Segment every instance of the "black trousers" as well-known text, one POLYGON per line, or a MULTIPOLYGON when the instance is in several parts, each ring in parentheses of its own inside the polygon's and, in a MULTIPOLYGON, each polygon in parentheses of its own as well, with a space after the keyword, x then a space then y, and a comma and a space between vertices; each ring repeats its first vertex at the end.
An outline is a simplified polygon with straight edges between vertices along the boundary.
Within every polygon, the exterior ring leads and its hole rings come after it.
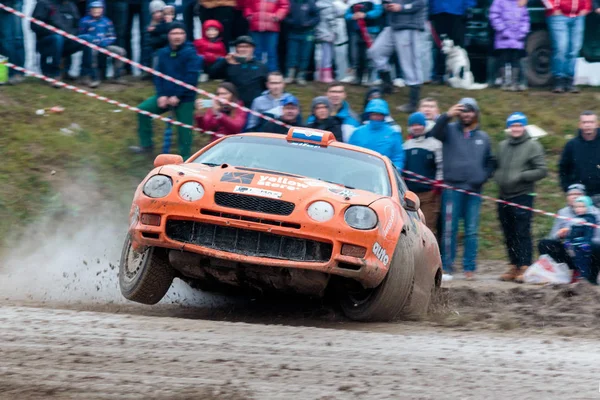
POLYGON ((513 71, 519 68, 519 66, 522 50, 516 49, 498 49, 498 53, 500 56, 502 63, 503 68, 506 64, 510 64, 513 71))
MULTIPOLYGON (((568 268, 575 270, 576 268, 572 258, 566 251, 563 243, 559 240, 547 239, 543 239, 538 243, 538 248, 540 255, 548 255, 553 258, 556 262, 565 263, 570 267, 568 268)), ((597 284, 597 277, 600 270, 600 245, 592 244, 591 249, 591 265, 590 269, 591 271, 590 276, 586 278, 593 284, 597 284)))
MULTIPOLYGON (((465 18, 466 17, 447 13, 442 13, 431 16, 431 21, 435 30, 440 37, 445 34, 449 38, 453 40, 454 44, 463 47, 465 38, 466 22, 465 18)), ((442 79, 445 72, 445 55, 436 47, 434 64, 435 78, 438 79, 442 79)))
MULTIPOLYGON (((508 256, 511 264, 519 267, 524 266, 528 266, 532 264, 532 246, 531 228, 532 212, 524 209, 498 203, 498 214, 504 235, 508 256)), ((522 195, 510 198, 504 200, 531 208, 533 205, 533 196, 527 195, 522 195)))

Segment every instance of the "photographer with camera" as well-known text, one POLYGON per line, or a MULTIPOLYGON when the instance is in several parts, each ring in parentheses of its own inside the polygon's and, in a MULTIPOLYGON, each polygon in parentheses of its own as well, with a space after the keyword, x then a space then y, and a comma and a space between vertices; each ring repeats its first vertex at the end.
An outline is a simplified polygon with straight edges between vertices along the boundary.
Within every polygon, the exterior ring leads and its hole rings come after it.
MULTIPOLYGON (((465 98, 441 115, 429 134, 443 143, 443 174, 444 182, 453 187, 477 193, 481 192, 483 184, 493 175, 496 163, 491 151, 490 137, 479 126, 479 116, 480 110, 475 99, 465 98), (458 118, 456 122, 449 122, 454 118, 458 118)), ((478 232, 481 197, 459 192, 450 188, 443 191, 442 200, 443 229, 441 250, 445 281, 451 279, 456 252, 459 223, 462 218, 464 222, 464 253, 463 266, 466 279, 473 279, 476 263, 478 244, 478 232)))
MULTIPOLYGON (((218 99, 196 99, 196 112, 195 117, 196 125, 201 129, 215 132, 221 135, 232 135, 240 133, 246 123, 247 117, 247 113, 241 109, 234 107, 227 103, 219 101, 218 99)), ((219 85, 216 92, 217 98, 233 103, 243 105, 238 96, 238 92, 235 86, 227 81, 219 85)), ((217 140, 220 136, 212 136, 211 142, 217 140)))
POLYGON ((235 53, 230 53, 217 65, 212 67, 216 69, 213 74, 222 73, 226 81, 234 84, 237 89, 239 94, 239 98, 245 106, 250 107, 255 98, 259 97, 266 88, 268 72, 267 67, 262 63, 254 58, 255 43, 250 36, 240 36, 234 41, 235 53))

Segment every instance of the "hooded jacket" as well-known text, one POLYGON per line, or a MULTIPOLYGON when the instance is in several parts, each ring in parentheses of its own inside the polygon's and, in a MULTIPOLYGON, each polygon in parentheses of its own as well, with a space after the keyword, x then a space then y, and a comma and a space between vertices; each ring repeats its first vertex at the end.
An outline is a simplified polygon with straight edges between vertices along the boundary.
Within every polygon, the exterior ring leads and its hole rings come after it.
MULTIPOLYGON (((340 119, 342 123, 343 142, 349 143, 348 142, 356 128, 360 126, 359 120, 358 116, 354 113, 350 107, 348 101, 343 101, 342 106, 338 112, 332 115, 340 119)), ((311 124, 314 120, 314 115, 312 115, 307 119, 307 124, 311 124)))
POLYGON ((427 0, 392 0, 392 3, 399 4, 403 7, 400 12, 386 12, 386 20, 387 26, 391 27, 394 31, 405 30, 412 30, 425 31, 425 24, 427 20, 427 0))
MULTIPOLYGON (((190 42, 184 42, 179 48, 174 50, 169 46, 162 48, 157 52, 158 60, 158 65, 156 69, 160 72, 191 85, 195 86, 198 81, 199 72, 201 68, 201 60, 196 53, 195 49, 190 42)), ((181 102, 191 102, 195 100, 196 92, 188 89, 159 77, 154 76, 154 82, 158 97, 165 96, 175 96, 179 98, 181 102)))
MULTIPOLYGON (((36 3, 32 17, 55 27, 73 35, 78 35, 78 24, 80 19, 80 15, 76 5, 71 1, 47 0, 41 0, 36 3)), ((32 31, 36 33, 37 41, 47 36, 53 35, 54 33, 32 22, 30 25, 32 31)))
POLYGON ((495 180, 499 186, 500 198, 507 199, 526 194, 532 194, 535 190, 535 182, 544 178, 547 174, 547 169, 543 147, 537 141, 533 141, 526 131, 521 137, 517 138, 510 137, 500 143, 497 155, 497 168, 494 175, 495 180))
POLYGON ((204 22, 202 27, 203 31, 202 38, 198 39, 193 42, 198 55, 201 55, 204 59, 204 63, 209 66, 215 63, 218 58, 226 56, 227 52, 226 47, 221 37, 223 30, 223 26, 219 21, 213 20, 209 20, 204 22), (219 36, 213 40, 208 39, 205 32, 210 28, 216 28, 219 32, 219 36))
MULTIPOLYGON (((443 142, 443 171, 444 181, 450 185, 458 188, 475 192, 480 192, 484 183, 493 176, 495 165, 495 160, 492 154, 489 136, 477 126, 465 134, 461 121, 450 122, 451 118, 445 113, 439 117, 429 135, 443 142)), ((469 104, 474 107, 477 113, 477 120, 479 117, 479 109, 477 103, 472 99, 461 99, 461 104, 469 104)))
MULTIPOLYGON (((364 124, 368 123, 369 119, 369 113, 365 112, 369 99, 373 93, 377 92, 381 93, 379 97, 383 97, 382 94, 381 89, 377 87, 372 87, 366 92, 364 99, 363 112, 360 117, 360 123, 364 125, 364 124)), ((385 121, 397 132, 401 134, 402 130, 401 126, 395 121, 391 115, 385 116, 385 121)))
POLYGON ((579 131, 577 136, 569 141, 564 147, 559 164, 559 170, 560 182, 564 192, 566 192, 569 185, 576 183, 581 183, 585 185, 588 196, 592 196, 600 194, 600 128, 598 128, 595 140, 587 141, 582 137, 581 131, 579 131))
POLYGON ((338 28, 340 24, 340 19, 346 11, 346 7, 342 8, 340 4, 337 4, 335 0, 317 0, 316 4, 319 11, 320 20, 315 29, 315 40, 319 42, 333 43, 336 41, 338 28))
POLYGON ((430 0, 430 14, 433 15, 445 13, 462 16, 465 15, 467 10, 476 6, 477 3, 476 0, 430 0))
MULTIPOLYGON (((211 108, 207 110, 203 116, 197 115, 195 118, 197 126, 203 130, 212 131, 218 134, 225 135, 232 135, 241 133, 242 130, 246 122, 247 113, 240 108, 232 109, 230 113, 222 113, 218 117, 211 108)), ((220 136, 213 136, 211 140, 214 141, 220 138, 220 136)), ((243 105, 240 101, 236 104, 243 105)))
MULTIPOLYGON (((355 130, 348 143, 378 152, 383 155, 388 157, 399 171, 403 170, 405 156, 402 141, 402 136, 396 132, 384 121, 371 121, 355 130)), ((366 111, 370 113, 377 113, 385 115, 389 115, 389 107, 385 101, 380 99, 374 99, 369 104, 366 111)))
POLYGON ((252 32, 280 32, 280 22, 283 21, 289 12, 289 0, 253 0, 251 1, 246 1, 244 7, 244 15, 249 22, 249 30, 252 32))
MULTIPOLYGON (((289 93, 285 92, 278 98, 273 97, 268 90, 262 92, 261 96, 255 98, 252 103, 250 108, 254 111, 264 114, 268 114, 277 119, 281 114, 281 100, 286 96, 290 95, 289 93)), ((257 116, 250 114, 248 119, 247 130, 251 130, 259 126, 261 122, 257 116)))
POLYGON ((316 27, 320 20, 319 10, 316 4, 316 0, 290 0, 290 11, 285 20, 285 22, 289 27, 291 32, 300 33, 310 31, 316 27))
POLYGON ((112 21, 103 15, 99 18, 94 18, 90 15, 87 15, 80 20, 79 25, 79 34, 86 34, 91 36, 92 38, 91 42, 102 48, 115 44, 116 36, 112 21))
POLYGON ((524 49, 525 45, 525 40, 530 30, 530 24, 529 11, 527 6, 520 7, 517 0, 494 0, 489 12, 489 16, 490 22, 495 31, 495 49, 524 49))
POLYGON ((565 16, 570 17, 575 17, 579 15, 582 11, 591 11, 592 6, 591 4, 591 0, 542 0, 543 5, 546 9, 546 16, 551 16, 554 12, 559 11, 565 16))
MULTIPOLYGON (((571 218, 571 220, 568 219, 556 218, 548 238, 555 240, 561 240, 558 236, 558 232, 563 228, 571 228, 575 223, 574 219, 578 218, 574 211, 572 207, 568 206, 558 211, 558 215, 562 217, 571 218)), ((587 212, 595 217, 596 221, 600 221, 600 210, 592 205, 587 212)), ((600 229, 596 228, 591 242, 600 245, 600 229)))

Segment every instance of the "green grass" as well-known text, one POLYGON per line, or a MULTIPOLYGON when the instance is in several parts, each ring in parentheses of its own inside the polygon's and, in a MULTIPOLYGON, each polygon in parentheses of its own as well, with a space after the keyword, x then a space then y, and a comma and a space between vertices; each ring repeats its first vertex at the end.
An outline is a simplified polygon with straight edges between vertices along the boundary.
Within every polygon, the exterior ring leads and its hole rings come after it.
MULTIPOLYGON (((21 227, 41 215, 85 212, 85 209, 74 207, 70 196, 85 196, 85 193, 63 194, 60 189, 70 182, 82 183, 83 187, 92 187, 100 193, 94 195, 127 207, 136 185, 152 166, 151 159, 129 154, 126 147, 137 143, 137 114, 124 109, 114 114, 116 107, 65 89, 57 90, 32 78, 22 85, 0 87, 0 120, 2 124, 0 137, 0 241, 19 231, 21 227), (42 117, 35 114, 35 110, 55 105, 65 106, 65 112, 42 117), (74 122, 83 128, 71 136, 61 133, 59 129, 69 127, 74 122)), ((444 111, 464 96, 476 96, 482 109, 482 126, 492 137, 495 144, 503 138, 504 122, 508 114, 514 111, 524 111, 532 122, 551 133, 541 140, 547 151, 551 175, 538 185, 536 207, 554 212, 563 205, 564 199, 557 182, 557 164, 558 156, 569 135, 574 135, 579 112, 600 102, 600 90, 588 88, 578 95, 553 95, 545 91, 533 90, 524 94, 506 93, 496 90, 468 92, 437 86, 426 86, 421 95, 437 97, 444 111)), ((504 249, 494 203, 485 202, 482 209, 480 244, 480 257, 484 259, 504 259, 504 249)), ((153 93, 150 83, 137 83, 129 87, 106 85, 99 88, 97 93, 135 106, 153 93)), ((289 91, 298 96, 306 117, 312 97, 324 92, 322 84, 305 88, 290 86, 289 91)), ((539 238, 546 234, 552 223, 552 217, 536 216, 534 222, 534 236, 539 238)), ((360 111, 363 105, 365 88, 348 87, 349 100, 355 110, 360 111)), ((406 89, 388 99, 393 107, 407 101, 406 89)), ((194 149, 198 149, 207 142, 207 137, 199 134, 195 136, 194 149)), ((155 133, 160 144, 164 123, 156 121, 155 133)), ((405 128, 407 116, 394 111, 394 117, 405 128)), ((494 196, 498 193, 494 183, 486 185, 485 193, 494 196)), ((217 84, 202 85, 205 90, 213 92, 217 84)))

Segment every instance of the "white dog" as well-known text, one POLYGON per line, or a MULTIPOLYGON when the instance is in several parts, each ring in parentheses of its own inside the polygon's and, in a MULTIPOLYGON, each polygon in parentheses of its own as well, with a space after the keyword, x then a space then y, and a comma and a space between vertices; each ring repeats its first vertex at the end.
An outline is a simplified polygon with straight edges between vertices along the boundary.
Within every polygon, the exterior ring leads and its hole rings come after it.
POLYGON ((466 50, 465 50, 459 46, 455 46, 453 40, 445 38, 442 43, 442 47, 441 51, 446 55, 446 71, 449 77, 448 82, 451 87, 455 88, 471 90, 480 90, 488 87, 488 85, 475 83, 473 74, 470 69, 470 62, 466 50))

